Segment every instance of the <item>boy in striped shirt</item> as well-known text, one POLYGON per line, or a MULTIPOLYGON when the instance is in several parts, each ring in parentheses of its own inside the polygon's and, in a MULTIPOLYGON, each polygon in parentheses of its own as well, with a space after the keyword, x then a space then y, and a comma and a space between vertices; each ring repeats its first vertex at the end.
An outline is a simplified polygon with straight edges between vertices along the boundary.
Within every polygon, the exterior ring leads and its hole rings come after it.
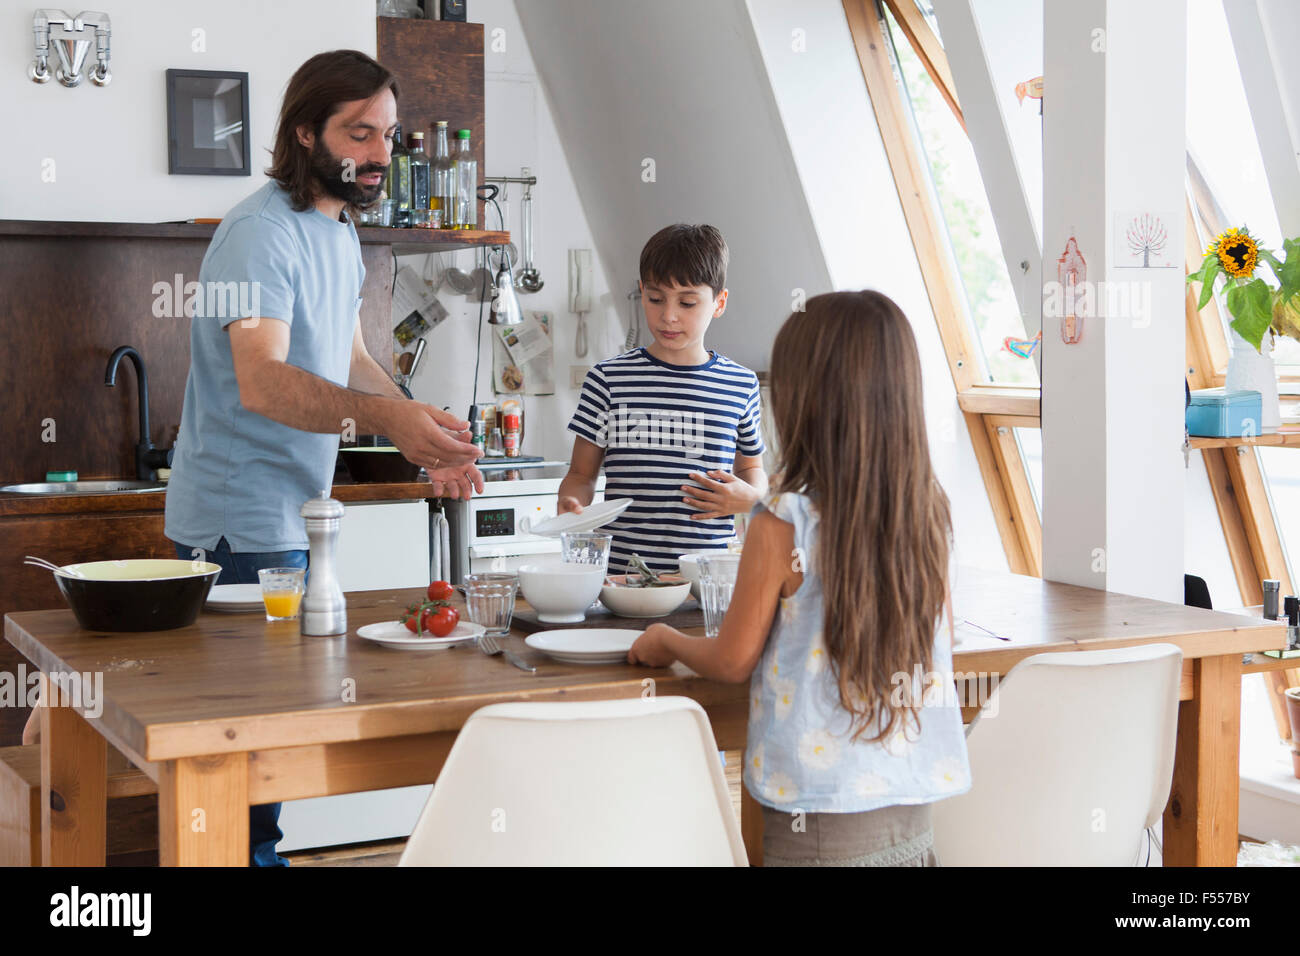
POLYGON ((601 530, 613 534, 609 565, 610 573, 626 573, 631 556, 638 553, 652 570, 676 572, 678 556, 693 550, 723 549, 734 534, 734 514, 747 514, 768 488, 762 464, 761 407, 756 374, 702 345, 709 323, 725 311, 728 246, 714 226, 676 224, 659 231, 646 243, 640 258, 640 287, 646 321, 655 342, 599 363, 587 375, 569 429, 576 434, 569 470, 559 489, 558 513, 579 512, 592 501, 596 481, 603 464, 606 476, 605 499, 632 498, 627 510, 601 530))

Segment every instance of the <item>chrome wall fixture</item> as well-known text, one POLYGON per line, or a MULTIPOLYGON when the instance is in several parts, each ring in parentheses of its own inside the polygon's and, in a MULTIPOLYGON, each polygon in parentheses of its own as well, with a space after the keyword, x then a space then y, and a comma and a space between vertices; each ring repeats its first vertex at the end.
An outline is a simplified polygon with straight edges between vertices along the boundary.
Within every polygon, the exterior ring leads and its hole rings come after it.
POLYGON ((92 83, 103 88, 112 80, 109 68, 111 26, 108 14, 92 11, 83 11, 72 17, 62 10, 40 9, 35 12, 33 23, 35 38, 35 61, 28 69, 29 77, 38 84, 47 83, 53 74, 63 86, 71 88, 78 86, 82 79, 82 70, 91 44, 90 31, 93 28, 97 64, 88 71, 92 83), (60 64, 52 74, 49 67, 50 44, 54 46, 60 64))

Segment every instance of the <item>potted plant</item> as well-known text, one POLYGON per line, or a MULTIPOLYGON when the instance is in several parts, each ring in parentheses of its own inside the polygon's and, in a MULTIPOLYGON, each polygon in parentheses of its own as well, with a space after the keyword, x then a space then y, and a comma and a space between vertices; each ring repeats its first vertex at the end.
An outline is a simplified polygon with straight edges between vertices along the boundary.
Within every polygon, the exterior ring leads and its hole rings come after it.
POLYGON ((1284 258, 1280 261, 1272 251, 1261 247, 1245 227, 1226 229, 1208 246, 1200 269, 1188 276, 1187 281, 1202 283, 1197 309, 1205 307, 1213 294, 1216 284, 1222 277, 1227 308, 1232 317, 1232 350, 1225 383, 1227 389, 1251 389, 1260 391, 1263 401, 1261 431, 1274 431, 1280 422, 1276 382, 1271 355, 1272 338, 1276 333, 1300 339, 1300 238, 1286 239, 1283 243, 1284 258), (1274 287, 1260 274, 1266 262, 1277 283, 1274 287))

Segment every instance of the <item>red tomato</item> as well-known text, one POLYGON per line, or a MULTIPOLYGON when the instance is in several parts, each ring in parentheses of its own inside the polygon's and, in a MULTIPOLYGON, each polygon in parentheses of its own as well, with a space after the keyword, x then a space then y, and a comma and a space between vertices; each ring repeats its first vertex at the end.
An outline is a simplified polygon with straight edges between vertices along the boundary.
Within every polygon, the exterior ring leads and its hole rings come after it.
POLYGON ((430 611, 426 611, 423 620, 424 627, 437 637, 446 637, 455 629, 459 621, 459 613, 452 607, 442 607, 430 611))
POLYGON ((453 586, 448 582, 439 580, 431 582, 427 592, 428 600, 433 601, 441 601, 450 600, 455 592, 453 586))
POLYGON ((407 629, 413 633, 417 632, 418 621, 420 616, 418 613, 408 612, 404 616, 404 623, 407 629))

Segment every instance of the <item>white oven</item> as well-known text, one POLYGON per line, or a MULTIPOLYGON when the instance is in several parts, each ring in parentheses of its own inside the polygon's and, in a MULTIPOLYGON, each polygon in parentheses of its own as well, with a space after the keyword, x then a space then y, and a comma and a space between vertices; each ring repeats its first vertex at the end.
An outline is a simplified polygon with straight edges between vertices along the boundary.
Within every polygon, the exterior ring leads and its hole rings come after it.
MULTIPOLYGON (((496 462, 480 465, 485 481, 485 491, 466 500, 445 500, 432 504, 434 529, 445 519, 446 548, 435 547, 431 571, 449 571, 442 579, 461 584, 466 574, 488 571, 510 571, 539 556, 559 554, 559 539, 537 536, 524 531, 522 524, 525 518, 533 525, 555 516, 559 486, 568 468, 568 463, 543 461, 513 467, 496 462)), ((594 502, 603 500, 604 475, 597 480, 594 502)), ((441 537, 441 530, 435 530, 435 542, 441 537)))

